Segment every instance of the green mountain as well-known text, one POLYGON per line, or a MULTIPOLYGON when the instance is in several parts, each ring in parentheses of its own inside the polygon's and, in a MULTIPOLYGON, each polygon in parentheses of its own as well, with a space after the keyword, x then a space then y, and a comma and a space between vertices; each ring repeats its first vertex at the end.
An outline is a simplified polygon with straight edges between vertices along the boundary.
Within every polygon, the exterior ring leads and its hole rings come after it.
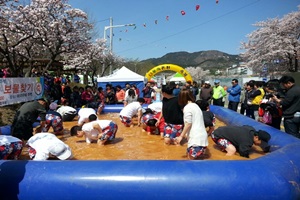
POLYGON ((204 69, 222 69, 230 67, 235 64, 242 62, 242 58, 238 55, 232 55, 222 52, 215 50, 211 50, 207 51, 201 51, 192 53, 186 52, 177 52, 169 53, 159 58, 153 58, 141 61, 141 62, 145 62, 153 64, 154 66, 162 64, 169 63, 175 64, 184 67, 201 67, 204 69))

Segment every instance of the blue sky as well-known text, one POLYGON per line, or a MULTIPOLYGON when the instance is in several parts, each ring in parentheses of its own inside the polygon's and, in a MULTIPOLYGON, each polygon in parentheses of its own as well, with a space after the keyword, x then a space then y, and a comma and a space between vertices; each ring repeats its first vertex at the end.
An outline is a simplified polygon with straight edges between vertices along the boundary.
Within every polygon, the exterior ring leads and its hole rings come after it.
POLYGON ((176 52, 180 51, 193 52, 209 50, 217 50, 232 54, 241 54, 240 43, 247 40, 246 35, 257 29, 252 25, 259 21, 264 21, 268 19, 277 17, 281 18, 288 13, 298 10, 299 0, 219 0, 217 4, 215 0, 104 0, 69 0, 69 4, 74 8, 78 8, 88 13, 91 19, 96 22, 97 38, 103 38, 104 34, 104 27, 109 25, 109 18, 112 17, 114 26, 134 23, 137 27, 119 27, 113 29, 114 35, 112 48, 114 53, 123 58, 143 60, 150 58, 157 58, 171 52, 176 52), (200 9, 196 12, 196 5, 200 5, 200 9), (181 15, 181 11, 185 11, 185 15, 181 15))

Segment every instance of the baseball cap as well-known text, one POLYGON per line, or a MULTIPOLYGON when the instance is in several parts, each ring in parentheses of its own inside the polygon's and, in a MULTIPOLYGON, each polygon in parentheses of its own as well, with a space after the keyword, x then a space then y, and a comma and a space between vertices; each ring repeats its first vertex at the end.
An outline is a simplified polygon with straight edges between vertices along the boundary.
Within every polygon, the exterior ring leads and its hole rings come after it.
POLYGON ((71 150, 68 145, 61 143, 56 143, 50 147, 49 150, 50 153, 55 156, 59 159, 62 160, 66 160, 71 158, 72 157, 72 153, 71 150))
POLYGON ((49 108, 52 110, 56 110, 58 106, 57 103, 53 102, 49 105, 49 108))
POLYGON ((215 80, 214 83, 220 83, 220 80, 215 80))
POLYGON ((259 138, 261 141, 261 145, 260 145, 264 152, 269 152, 270 148, 270 144, 269 146, 268 142, 271 138, 270 134, 267 132, 262 130, 258 130, 260 131, 257 131, 257 134, 259 138))
POLYGON ((203 82, 206 84, 210 84, 210 82, 208 81, 203 82))

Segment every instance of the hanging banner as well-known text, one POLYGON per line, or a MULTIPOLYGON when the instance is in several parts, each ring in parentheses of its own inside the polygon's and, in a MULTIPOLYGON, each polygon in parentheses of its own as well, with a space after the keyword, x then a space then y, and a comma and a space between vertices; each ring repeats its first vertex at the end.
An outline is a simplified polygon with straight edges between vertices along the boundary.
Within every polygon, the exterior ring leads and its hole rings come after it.
POLYGON ((42 97, 43 97, 44 91, 44 78, 42 77, 35 77, 31 78, 0 78, 0 106, 10 105, 13 104, 30 101, 38 99, 42 97))

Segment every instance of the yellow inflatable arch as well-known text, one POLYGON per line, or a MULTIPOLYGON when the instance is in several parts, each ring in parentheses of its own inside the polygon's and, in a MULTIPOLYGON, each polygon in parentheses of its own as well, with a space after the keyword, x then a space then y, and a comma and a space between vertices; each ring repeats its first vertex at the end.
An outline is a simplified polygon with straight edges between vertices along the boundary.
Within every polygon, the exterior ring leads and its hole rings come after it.
POLYGON ((177 65, 171 64, 163 64, 155 67, 148 71, 145 76, 148 80, 152 80, 151 79, 154 75, 163 71, 165 71, 169 70, 174 71, 179 73, 184 77, 187 82, 193 82, 192 78, 188 71, 187 71, 183 68, 177 65))

